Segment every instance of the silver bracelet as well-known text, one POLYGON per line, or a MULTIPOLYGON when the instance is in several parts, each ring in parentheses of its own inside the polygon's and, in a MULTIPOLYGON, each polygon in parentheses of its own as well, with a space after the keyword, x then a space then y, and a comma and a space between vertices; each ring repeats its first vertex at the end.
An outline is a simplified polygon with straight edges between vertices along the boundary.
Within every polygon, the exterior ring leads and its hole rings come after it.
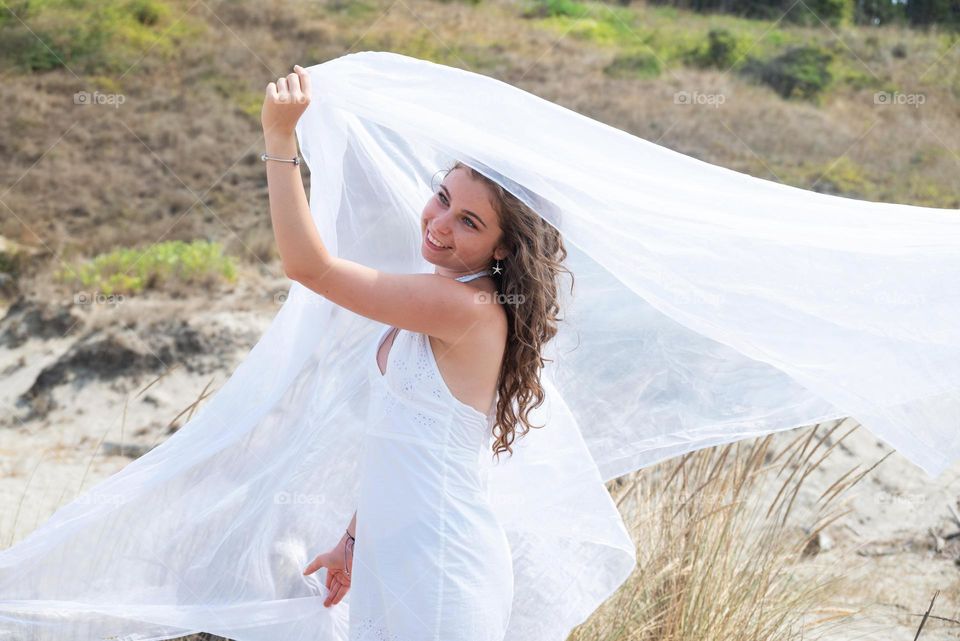
MULTIPOLYGON (((344 545, 344 574, 348 577, 352 574, 347 568, 347 542, 344 545)), ((350 535, 349 530, 346 530, 346 534, 349 542, 355 544, 355 540, 354 536, 350 535)))
POLYGON ((266 153, 262 153, 260 157, 262 161, 272 160, 291 163, 298 166, 300 163, 300 159, 298 156, 291 159, 270 156, 266 153))

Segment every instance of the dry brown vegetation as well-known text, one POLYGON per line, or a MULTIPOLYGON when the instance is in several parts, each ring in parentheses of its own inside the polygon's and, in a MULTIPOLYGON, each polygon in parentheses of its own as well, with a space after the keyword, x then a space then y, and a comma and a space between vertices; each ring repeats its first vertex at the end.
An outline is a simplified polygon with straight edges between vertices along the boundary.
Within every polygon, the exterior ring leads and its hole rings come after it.
POLYGON ((805 480, 833 448, 823 445, 840 424, 828 427, 816 426, 798 432, 793 442, 776 452, 771 446, 773 435, 752 441, 698 451, 632 474, 617 483, 613 493, 630 526, 631 535, 637 543, 638 567, 622 589, 572 635, 574 641, 647 640, 783 640, 814 638, 812 634, 850 614, 849 610, 829 605, 844 588, 840 569, 817 562, 819 535, 823 529, 846 513, 839 497, 863 477, 839 481, 835 491, 812 513, 793 514, 794 501, 805 480))
POLYGON ((960 134, 955 97, 960 94, 960 49, 950 37, 892 28, 811 29, 631 5, 635 21, 628 25, 606 5, 593 3, 593 18, 522 19, 522 5, 514 2, 459 3, 413 0, 266 4, 249 0, 241 2, 172 2, 162 30, 189 24, 188 41, 170 49, 145 47, 141 55, 130 54, 108 72, 85 73, 83 64, 66 60, 66 67, 26 75, 7 62, 0 94, 10 116, 0 120, 0 175, 5 186, 0 205, 0 235, 49 251, 48 262, 34 261, 39 268, 121 247, 140 247, 168 239, 219 238, 230 253, 254 266, 272 270, 276 256, 268 215, 258 115, 264 85, 298 62, 307 66, 358 49, 388 49, 490 74, 570 108, 691 156, 769 179, 852 197, 954 208, 960 201, 955 185, 960 134), (678 52, 703 40, 712 27, 728 28, 742 40, 748 53, 774 52, 792 42, 817 42, 838 56, 838 83, 817 106, 806 101, 784 100, 766 86, 753 84, 732 71, 683 66, 678 52), (603 72, 619 54, 640 50, 662 62, 658 78, 634 78, 603 72), (923 93, 924 105, 875 105, 876 88, 923 93), (75 105, 72 98, 77 91, 123 94, 125 101, 120 107, 75 105), (720 107, 676 104, 677 91, 723 94, 720 107))

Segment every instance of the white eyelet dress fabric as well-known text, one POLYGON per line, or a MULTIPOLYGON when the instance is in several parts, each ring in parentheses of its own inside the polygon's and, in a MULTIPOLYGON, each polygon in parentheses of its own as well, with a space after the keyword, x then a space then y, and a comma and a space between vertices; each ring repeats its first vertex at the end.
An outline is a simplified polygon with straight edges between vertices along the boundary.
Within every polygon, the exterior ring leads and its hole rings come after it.
POLYGON ((379 348, 393 328, 385 330, 369 355, 373 391, 371 411, 363 451, 350 598, 349 640, 358 641, 503 641, 513 600, 513 570, 509 542, 488 501, 484 458, 491 457, 493 409, 486 415, 456 399, 443 380, 426 335, 398 329, 387 355, 386 375, 382 377, 376 359, 379 348))

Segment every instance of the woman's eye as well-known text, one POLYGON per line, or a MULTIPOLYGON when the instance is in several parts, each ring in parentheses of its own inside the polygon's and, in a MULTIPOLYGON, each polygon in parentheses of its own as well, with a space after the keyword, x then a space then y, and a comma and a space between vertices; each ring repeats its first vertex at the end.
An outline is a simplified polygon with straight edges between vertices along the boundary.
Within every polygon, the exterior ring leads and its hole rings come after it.
MULTIPOLYGON (((449 204, 447 199, 445 195, 441 192, 437 192, 437 197, 444 206, 448 206, 449 204)), ((471 228, 477 229, 476 225, 472 221, 467 215, 461 218, 468 223, 471 228)))

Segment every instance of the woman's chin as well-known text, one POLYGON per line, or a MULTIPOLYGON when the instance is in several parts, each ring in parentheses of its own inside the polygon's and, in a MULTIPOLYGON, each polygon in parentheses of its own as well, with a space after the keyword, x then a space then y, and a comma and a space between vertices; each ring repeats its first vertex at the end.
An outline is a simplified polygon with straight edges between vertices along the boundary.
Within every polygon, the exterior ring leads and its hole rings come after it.
POLYGON ((428 262, 435 265, 440 266, 437 262, 435 253, 425 246, 421 246, 421 256, 428 262))

